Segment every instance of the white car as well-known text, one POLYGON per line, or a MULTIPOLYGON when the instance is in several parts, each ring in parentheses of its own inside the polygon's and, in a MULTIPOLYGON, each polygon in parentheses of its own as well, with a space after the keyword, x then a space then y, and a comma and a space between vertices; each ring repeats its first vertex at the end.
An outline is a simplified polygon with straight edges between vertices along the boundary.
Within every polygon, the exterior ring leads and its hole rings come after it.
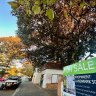
POLYGON ((5 82, 5 86, 6 88, 9 87, 17 87, 19 83, 17 80, 6 80, 5 82))
POLYGON ((20 77, 14 76, 9 77, 5 82, 4 85, 5 88, 9 88, 9 87, 13 88, 17 88, 21 82, 19 78, 20 77))

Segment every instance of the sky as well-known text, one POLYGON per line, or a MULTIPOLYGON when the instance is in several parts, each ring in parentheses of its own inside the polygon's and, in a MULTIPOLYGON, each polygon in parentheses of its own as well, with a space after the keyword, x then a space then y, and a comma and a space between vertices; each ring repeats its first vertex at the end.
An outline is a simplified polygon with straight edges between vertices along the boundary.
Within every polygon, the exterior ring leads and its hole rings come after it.
POLYGON ((16 21, 17 23, 17 19, 14 15, 13 17, 11 13, 12 10, 10 6, 10 4, 9 6, 7 2, 9 1, 13 1, 11 0, 0 0, 0 37, 2 37, 15 36, 16 34, 17 26, 16 21))

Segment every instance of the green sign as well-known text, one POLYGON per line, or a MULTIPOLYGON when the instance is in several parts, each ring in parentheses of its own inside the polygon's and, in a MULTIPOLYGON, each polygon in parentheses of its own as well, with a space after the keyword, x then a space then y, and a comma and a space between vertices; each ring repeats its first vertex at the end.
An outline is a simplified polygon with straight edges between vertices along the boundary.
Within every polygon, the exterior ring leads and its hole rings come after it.
POLYGON ((63 68, 63 72, 64 76, 71 75, 82 74, 91 73, 95 73, 96 71, 96 58, 92 58, 92 59, 82 61, 71 65, 67 66, 63 68))

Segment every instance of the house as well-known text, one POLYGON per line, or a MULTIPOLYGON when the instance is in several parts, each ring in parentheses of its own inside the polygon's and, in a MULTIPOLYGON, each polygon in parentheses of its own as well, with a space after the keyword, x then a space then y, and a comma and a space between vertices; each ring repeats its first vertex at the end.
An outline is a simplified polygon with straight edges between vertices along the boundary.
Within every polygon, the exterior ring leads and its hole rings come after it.
POLYGON ((45 64, 44 65, 42 68, 41 74, 41 78, 40 85, 44 88, 53 89, 57 89, 58 85, 59 78, 63 75, 63 69, 62 71, 63 66, 64 65, 58 62, 49 62, 45 64))

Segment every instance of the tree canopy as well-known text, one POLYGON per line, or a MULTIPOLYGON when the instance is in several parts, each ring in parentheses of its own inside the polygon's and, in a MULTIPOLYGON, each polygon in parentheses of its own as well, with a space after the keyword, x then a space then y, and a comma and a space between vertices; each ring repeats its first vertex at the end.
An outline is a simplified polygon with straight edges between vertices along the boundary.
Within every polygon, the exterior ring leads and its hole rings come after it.
POLYGON ((25 53, 20 50, 24 47, 23 45, 18 37, 5 37, 3 38, 4 37, 0 38, 0 65, 7 66, 9 65, 12 59, 20 58, 18 59, 23 58, 25 57, 25 53))
POLYGON ((33 62, 37 65, 41 64, 40 65, 40 66, 45 63, 51 61, 58 61, 63 63, 64 64, 68 65, 72 63, 76 62, 80 60, 85 56, 88 51, 90 54, 95 53, 96 43, 95 45, 96 37, 96 1, 94 0, 48 0, 16 0, 9 2, 12 8, 12 14, 17 17, 18 30, 17 31, 18 36, 22 39, 23 43, 27 45, 28 47, 32 45, 33 45, 37 46, 37 50, 29 52, 28 51, 28 55, 33 62))

